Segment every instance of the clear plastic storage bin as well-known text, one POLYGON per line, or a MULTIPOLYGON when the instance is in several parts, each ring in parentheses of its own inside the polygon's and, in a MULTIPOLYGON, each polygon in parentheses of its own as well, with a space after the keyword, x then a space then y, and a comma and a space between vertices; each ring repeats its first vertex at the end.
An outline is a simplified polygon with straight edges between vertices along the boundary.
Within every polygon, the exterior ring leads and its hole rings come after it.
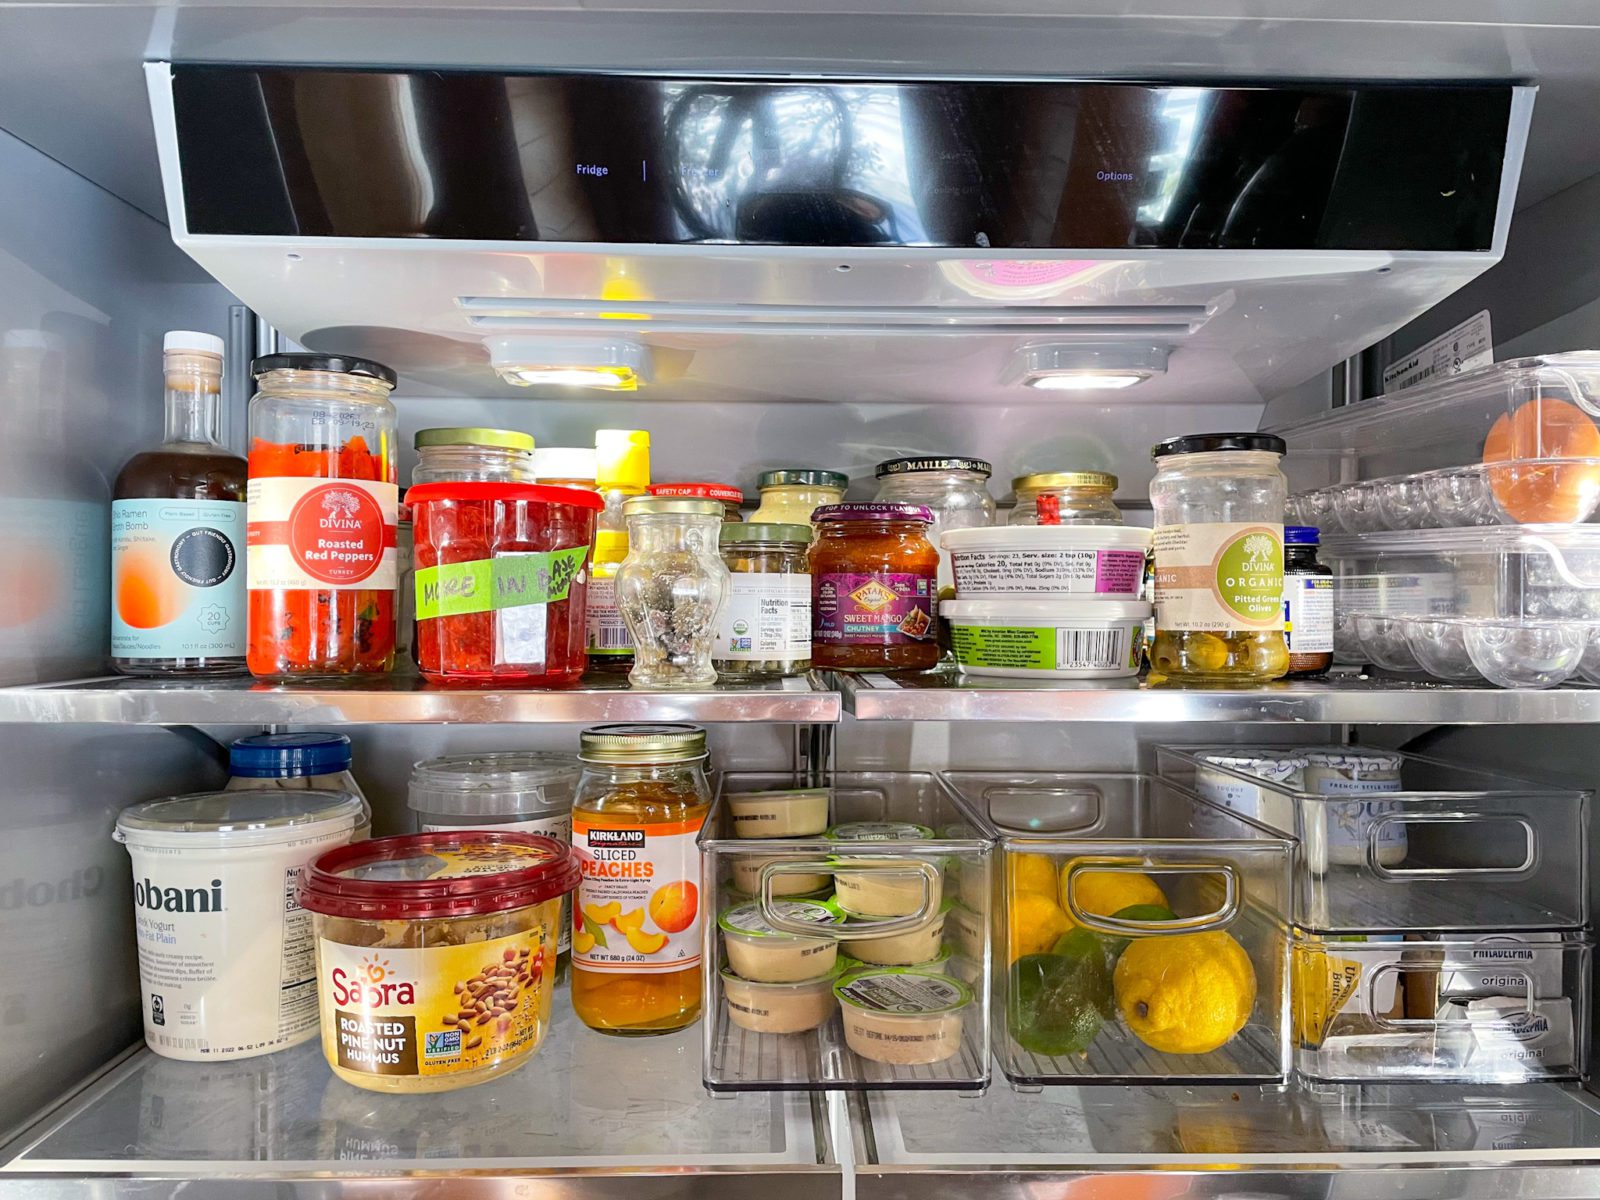
POLYGON ((1600 528, 1522 528, 1427 530, 1324 539, 1321 555, 1335 570, 1335 655, 1343 663, 1368 663, 1391 671, 1421 673, 1446 681, 1487 681, 1502 687, 1535 688, 1555 686, 1576 676, 1600 683, 1600 528))
POLYGON ((712 1091, 928 1088, 979 1092, 989 1082, 989 906, 993 842, 961 812, 950 793, 932 773, 838 773, 829 779, 829 828, 824 835, 790 838, 739 837, 728 796, 794 790, 808 782, 792 774, 725 774, 701 836, 703 893, 715 907, 707 909, 703 1080, 712 1091), (859 1053, 851 1046, 881 1048, 882 1053, 859 1053), (738 943, 731 958, 725 941, 730 937, 738 943))
POLYGON ((1158 772, 1214 802, 1298 839, 1292 917, 1298 926, 1321 931, 1396 933, 1414 931, 1505 930, 1583 926, 1587 918, 1588 792, 1538 783, 1422 756, 1360 746, 1299 748, 1283 745, 1157 747, 1158 772))
POLYGON ((1286 927, 1292 848, 1290 840, 1217 807, 1169 781, 1146 775, 955 771, 942 774, 976 825, 998 841, 994 930, 997 1053, 1002 1071, 1016 1084, 1277 1083, 1288 1073, 1286 927))
POLYGON ((1296 1072, 1316 1082, 1425 1081, 1432 1083, 1510 1083, 1581 1079, 1587 1070, 1591 942, 1579 933, 1502 933, 1333 938, 1296 931, 1293 944, 1293 1021, 1296 1072))

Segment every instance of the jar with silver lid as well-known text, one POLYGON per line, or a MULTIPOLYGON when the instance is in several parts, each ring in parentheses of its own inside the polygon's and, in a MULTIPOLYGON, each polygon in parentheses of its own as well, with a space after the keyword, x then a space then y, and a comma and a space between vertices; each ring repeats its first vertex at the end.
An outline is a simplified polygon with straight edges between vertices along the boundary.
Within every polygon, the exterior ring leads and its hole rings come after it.
POLYGON ((536 442, 532 436, 518 431, 475 427, 449 427, 419 430, 413 444, 419 456, 410 478, 413 485, 438 482, 472 482, 535 483, 536 479, 533 456, 536 442))
POLYGON ((916 456, 879 462, 874 472, 879 484, 875 502, 922 505, 933 513, 934 521, 927 535, 939 553, 938 580, 942 595, 948 588, 953 596, 954 578, 949 554, 941 547, 940 536, 945 530, 993 526, 997 504, 986 486, 994 468, 987 460, 955 456, 916 456))
POLYGON ((811 576, 807 558, 813 532, 810 524, 725 524, 720 533, 720 551, 731 577, 729 600, 719 619, 712 659, 720 675, 748 678, 777 677, 802 674, 811 667, 811 576))
POLYGON ((1016 502, 1007 519, 1007 525, 1122 525, 1124 517, 1112 498, 1118 482, 1116 475, 1095 471, 1068 471, 1030 474, 1013 479, 1012 488, 1016 495, 1016 502))

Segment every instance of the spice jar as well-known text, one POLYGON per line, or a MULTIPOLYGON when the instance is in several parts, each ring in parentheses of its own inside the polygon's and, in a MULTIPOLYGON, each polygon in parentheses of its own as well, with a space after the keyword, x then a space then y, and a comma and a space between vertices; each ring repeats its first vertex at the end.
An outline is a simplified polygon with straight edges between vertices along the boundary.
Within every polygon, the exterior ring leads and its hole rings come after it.
POLYGON ((927 534, 935 516, 926 506, 908 504, 846 503, 816 510, 817 539, 810 552, 813 595, 813 666, 822 669, 861 671, 927 670, 937 665, 941 653, 936 638, 938 556, 927 534))
POLYGON ((1333 664, 1334 603, 1333 569, 1318 562, 1319 531, 1314 527, 1289 525, 1285 530, 1283 608, 1286 644, 1289 651, 1288 677, 1310 677, 1325 674, 1333 664))
POLYGON ((388 400, 397 378, 389 368, 368 360, 337 355, 277 354, 256 359, 252 367, 258 390, 249 405, 247 584, 248 594, 248 664, 253 675, 274 680, 387 672, 392 667, 395 636, 397 485, 394 405, 388 400))
POLYGON ((601 499, 592 491, 527 484, 463 482, 418 485, 407 492, 415 526, 417 655, 422 674, 431 682, 453 684, 521 684, 555 688, 576 683, 586 668, 586 567, 601 499))
POLYGON ((1283 512, 1288 487, 1278 466, 1286 445, 1279 436, 1251 433, 1188 435, 1163 442, 1151 450, 1158 469, 1149 489, 1154 511, 1154 584, 1157 630, 1150 656, 1153 670, 1172 679, 1206 682, 1262 682, 1282 677, 1290 663, 1283 635, 1283 512))
POLYGON ((650 485, 647 494, 657 497, 707 499, 716 500, 724 506, 724 523, 738 523, 742 521, 743 494, 739 489, 726 484, 710 482, 679 482, 650 485))
POLYGON ((642 688, 692 688, 709 686, 717 680, 711 652, 718 619, 730 589, 730 576, 717 551, 723 507, 715 500, 637 497, 624 504, 630 550, 616 577, 616 601, 633 640, 635 663, 629 674, 630 685, 642 688))
POLYGON ((352 841, 370 837, 371 808, 351 770, 353 759, 350 737, 343 734, 306 731, 302 732, 253 735, 237 739, 229 746, 229 778, 224 790, 324 791, 348 794, 359 800, 362 815, 352 841))
POLYGON ((683 724, 633 725, 615 724, 586 729, 579 740, 583 767, 573 807, 573 846, 583 871, 574 910, 572 1005, 580 1019, 600 1032, 625 1035, 668 1033, 698 1020, 702 1003, 702 910, 697 836, 710 810, 711 792, 704 772, 707 753, 705 729, 683 724))
POLYGON ((722 558, 731 575, 729 600, 718 622, 713 659, 720 674, 739 677, 776 677, 804 673, 811 665, 811 582, 808 554, 813 532, 810 524, 750 524, 723 525, 719 539, 722 558))
POLYGON ((1123 515, 1114 502, 1113 495, 1118 482, 1116 475, 1100 471, 1038 473, 1017 477, 1011 482, 1017 500, 1008 517, 1007 525, 1123 525, 1123 515))
POLYGON ((928 537, 938 554, 940 595, 953 595, 954 579, 949 556, 941 547, 940 534, 949 530, 993 525, 997 507, 986 486, 993 467, 984 460, 961 457, 909 457, 879 463, 874 471, 879 483, 876 501, 926 506, 933 518, 928 537))
POLYGON ((471 481, 517 483, 534 483, 536 479, 533 462, 534 438, 518 431, 471 427, 420 429, 413 440, 419 457, 412 471, 411 484, 471 481))
POLYGON ((805 468, 784 468, 762 472, 757 481, 760 497, 759 507, 749 519, 751 523, 810 525, 815 508, 842 502, 849 483, 848 476, 840 472, 805 468))

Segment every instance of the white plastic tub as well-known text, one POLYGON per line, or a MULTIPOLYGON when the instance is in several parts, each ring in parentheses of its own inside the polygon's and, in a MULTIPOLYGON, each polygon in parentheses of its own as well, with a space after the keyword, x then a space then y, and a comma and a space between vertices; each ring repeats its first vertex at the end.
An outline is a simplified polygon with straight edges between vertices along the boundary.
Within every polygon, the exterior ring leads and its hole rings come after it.
POLYGON ((950 624, 954 655, 961 673, 977 676, 1031 679, 1112 679, 1136 676, 1141 667, 1145 624, 1152 612, 1147 602, 1092 600, 1062 601, 957 599, 941 604, 940 613, 950 624))
POLYGON ((1151 529, 1121 526, 1004 526, 951 530, 942 535, 942 546, 950 553, 957 597, 963 600, 979 598, 1138 600, 1152 537, 1151 529))
POLYGON ((118 818, 115 835, 131 857, 143 1017, 147 1043, 158 1055, 191 1061, 219 1061, 265 1054, 309 1040, 318 1028, 315 949, 310 914, 293 902, 297 870, 325 850, 348 843, 364 818, 361 800, 346 793, 323 791, 236 790, 155 800, 128 808, 118 818))

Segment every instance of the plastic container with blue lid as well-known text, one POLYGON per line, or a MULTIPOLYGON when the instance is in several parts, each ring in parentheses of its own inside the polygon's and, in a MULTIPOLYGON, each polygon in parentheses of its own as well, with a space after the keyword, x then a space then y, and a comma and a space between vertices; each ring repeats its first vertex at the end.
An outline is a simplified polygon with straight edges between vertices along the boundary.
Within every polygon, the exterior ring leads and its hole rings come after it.
POLYGON ((361 801, 362 817, 352 841, 370 837, 372 809, 351 772, 352 752, 350 740, 345 734, 307 731, 303 732, 254 735, 238 739, 229 746, 230 778, 224 790, 319 790, 345 792, 361 801))

